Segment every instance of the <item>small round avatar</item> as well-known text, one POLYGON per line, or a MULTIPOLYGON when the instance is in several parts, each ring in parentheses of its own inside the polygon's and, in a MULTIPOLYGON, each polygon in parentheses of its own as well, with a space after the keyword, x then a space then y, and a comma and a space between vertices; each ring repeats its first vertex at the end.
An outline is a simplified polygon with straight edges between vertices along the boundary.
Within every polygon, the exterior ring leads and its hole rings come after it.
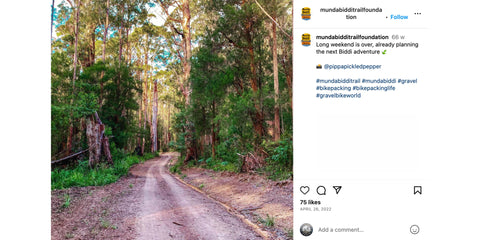
POLYGON ((301 234, 304 236, 309 236, 313 233, 313 229, 312 225, 308 223, 305 223, 301 225, 300 230, 301 234))

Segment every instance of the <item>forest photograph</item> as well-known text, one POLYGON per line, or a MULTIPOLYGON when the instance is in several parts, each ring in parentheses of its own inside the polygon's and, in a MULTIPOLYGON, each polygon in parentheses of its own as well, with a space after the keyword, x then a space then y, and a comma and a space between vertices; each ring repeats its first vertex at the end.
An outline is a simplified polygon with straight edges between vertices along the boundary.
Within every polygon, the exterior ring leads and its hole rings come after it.
POLYGON ((52 0, 50 13, 51 61, 51 239, 292 239, 293 216, 292 51, 292 1, 269 0, 52 0))

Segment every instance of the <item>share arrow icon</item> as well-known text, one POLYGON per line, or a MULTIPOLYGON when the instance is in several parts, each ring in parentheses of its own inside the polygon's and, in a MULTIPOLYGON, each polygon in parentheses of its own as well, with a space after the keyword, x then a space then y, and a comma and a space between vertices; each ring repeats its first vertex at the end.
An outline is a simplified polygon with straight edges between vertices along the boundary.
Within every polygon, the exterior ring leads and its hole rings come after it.
POLYGON ((343 186, 333 186, 333 187, 336 192, 337 195, 340 191, 342 187, 343 186))

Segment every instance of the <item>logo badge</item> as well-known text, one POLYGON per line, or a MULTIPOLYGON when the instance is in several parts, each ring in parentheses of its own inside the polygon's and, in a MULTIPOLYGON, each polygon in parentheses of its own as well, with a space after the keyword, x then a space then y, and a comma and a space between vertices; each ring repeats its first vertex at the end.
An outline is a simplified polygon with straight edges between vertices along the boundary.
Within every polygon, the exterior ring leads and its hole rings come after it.
POLYGON ((311 9, 307 7, 303 7, 305 8, 302 8, 302 13, 301 15, 303 20, 310 20, 311 18, 311 9))
POLYGON ((310 34, 306 33, 305 32, 302 36, 302 45, 305 46, 310 46, 311 42, 310 34))

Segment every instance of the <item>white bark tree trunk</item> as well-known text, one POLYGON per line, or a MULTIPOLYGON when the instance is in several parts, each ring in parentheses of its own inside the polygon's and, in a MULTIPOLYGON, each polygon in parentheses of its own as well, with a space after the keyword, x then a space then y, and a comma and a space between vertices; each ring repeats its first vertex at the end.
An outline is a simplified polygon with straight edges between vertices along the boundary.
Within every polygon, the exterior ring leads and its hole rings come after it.
POLYGON ((154 83, 153 103, 152 106, 152 117, 151 132, 151 136, 152 146, 151 148, 152 152, 156 152, 158 150, 157 147, 157 122, 158 102, 157 84, 157 80, 155 80, 154 83))

